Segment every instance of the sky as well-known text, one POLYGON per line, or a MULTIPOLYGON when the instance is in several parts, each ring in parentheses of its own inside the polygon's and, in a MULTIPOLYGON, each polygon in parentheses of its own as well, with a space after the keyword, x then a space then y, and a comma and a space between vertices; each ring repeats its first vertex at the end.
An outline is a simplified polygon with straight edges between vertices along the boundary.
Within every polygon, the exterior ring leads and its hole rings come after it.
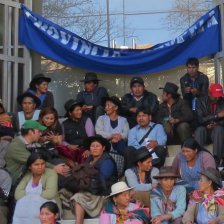
MULTIPOLYGON (((164 21, 166 14, 162 13, 157 14, 130 15, 125 15, 125 24, 127 32, 128 29, 133 30, 136 37, 135 39, 137 45, 149 43, 154 45, 160 43, 170 40, 174 38, 181 33, 175 33, 165 28, 164 21)), ((109 0, 110 13, 113 14, 113 12, 123 12, 123 1, 125 6, 125 13, 142 12, 147 12, 164 11, 171 10, 174 0, 113 0, 109 0)), ((114 39, 117 45, 124 45, 124 37, 114 39)), ((123 16, 116 16, 116 18, 120 20, 121 29, 121 33, 123 33, 123 16)), ((127 38, 129 39, 125 39, 125 45, 132 45, 132 38, 127 38)), ((106 0, 98 0, 102 7, 106 7, 106 0)), ((112 14, 110 18, 114 17, 112 14)))

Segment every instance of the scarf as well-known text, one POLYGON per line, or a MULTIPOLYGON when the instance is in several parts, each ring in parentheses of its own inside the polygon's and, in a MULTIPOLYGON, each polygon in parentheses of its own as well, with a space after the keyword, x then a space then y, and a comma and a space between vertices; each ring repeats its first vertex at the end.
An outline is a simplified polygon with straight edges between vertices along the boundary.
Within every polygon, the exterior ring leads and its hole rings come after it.
POLYGON ((168 200, 165 196, 163 192, 161 187, 159 186, 158 186, 152 190, 150 194, 151 199, 152 198, 154 197, 159 199, 162 200, 162 208, 163 214, 167 214, 167 211, 170 212, 174 211, 176 207, 176 201, 173 201, 168 198, 168 200))
POLYGON ((130 219, 137 219, 143 221, 144 224, 150 223, 149 222, 150 218, 149 217, 149 213, 148 208, 144 208, 142 204, 141 203, 134 200, 133 200, 129 202, 132 202, 130 203, 138 204, 140 208, 130 211, 126 209, 118 209, 116 206, 113 202, 109 202, 105 207, 103 211, 103 212, 111 214, 115 214, 116 216, 116 222, 124 222, 130 219))
MULTIPOLYGON (((147 184, 151 184, 152 183, 151 174, 151 170, 147 172, 145 172, 145 179, 144 183, 147 184)), ((134 167, 130 169, 134 172, 137 177, 138 184, 139 183, 141 183, 137 168, 137 166, 134 167)))
POLYGON ((196 190, 193 192, 189 202, 189 204, 202 203, 202 205, 206 208, 207 212, 213 216, 214 216, 217 204, 220 205, 224 206, 224 188, 222 188, 214 192, 214 194, 203 194, 200 190, 196 190))

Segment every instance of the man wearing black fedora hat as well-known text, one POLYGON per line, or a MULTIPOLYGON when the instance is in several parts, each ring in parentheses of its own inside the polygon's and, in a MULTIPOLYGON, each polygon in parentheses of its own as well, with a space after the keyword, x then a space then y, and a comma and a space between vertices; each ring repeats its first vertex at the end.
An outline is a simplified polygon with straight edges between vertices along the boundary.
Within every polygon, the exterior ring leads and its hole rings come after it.
POLYGON ((99 116, 104 114, 104 111, 102 106, 101 105, 102 98, 108 96, 107 90, 103 87, 99 87, 98 85, 100 80, 97 78, 97 74, 92 72, 90 72, 85 74, 85 78, 79 81, 84 82, 84 86, 85 90, 80 92, 77 96, 77 101, 84 103, 82 108, 84 112, 84 114, 91 118, 94 124, 99 116))
POLYGON ((137 113, 136 113, 138 108, 143 107, 150 110, 153 116, 157 111, 159 106, 159 103, 157 99, 157 96, 151 92, 148 92, 145 88, 144 82, 142 78, 140 77, 133 77, 130 82, 131 93, 125 94, 122 98, 121 105, 122 111, 122 115, 126 117, 128 121, 130 128, 134 127, 137 123, 136 120, 137 113))
POLYGON ((162 123, 164 127, 166 133, 168 137, 168 144, 172 143, 178 139, 178 142, 175 142, 176 143, 182 142, 186 139, 190 137, 191 137, 192 133, 190 125, 190 123, 188 122, 192 121, 193 117, 192 111, 188 104, 185 100, 181 99, 179 94, 178 93, 178 86, 173 83, 167 82, 164 88, 159 88, 164 90, 163 91, 162 96, 163 103, 160 104, 159 109, 157 116, 157 122, 162 123))

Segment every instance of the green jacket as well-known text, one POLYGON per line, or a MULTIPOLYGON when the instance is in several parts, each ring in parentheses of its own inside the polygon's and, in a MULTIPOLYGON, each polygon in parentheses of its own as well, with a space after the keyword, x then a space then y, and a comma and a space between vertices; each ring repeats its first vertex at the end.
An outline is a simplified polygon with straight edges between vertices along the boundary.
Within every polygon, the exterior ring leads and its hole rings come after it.
MULTIPOLYGON (((30 153, 26 148, 26 146, 22 140, 18 137, 16 137, 9 145, 7 149, 7 151, 4 157, 6 163, 6 167, 10 174, 12 178, 12 185, 16 185, 15 184, 17 180, 21 175, 23 171, 23 169, 26 164, 27 160, 30 155, 30 153)), ((53 165, 48 163, 46 164, 48 168, 53 168, 53 165)))
MULTIPOLYGON (((53 200, 53 198, 61 209, 60 200, 58 194, 58 178, 57 174, 54 170, 47 168, 46 168, 44 173, 42 174, 41 179, 42 186, 44 190, 43 191, 40 196, 46 199, 51 200, 53 200)), ((16 188, 15 195, 15 199, 17 200, 25 196, 25 190, 27 185, 32 178, 33 177, 31 172, 29 171, 28 171, 16 188)))

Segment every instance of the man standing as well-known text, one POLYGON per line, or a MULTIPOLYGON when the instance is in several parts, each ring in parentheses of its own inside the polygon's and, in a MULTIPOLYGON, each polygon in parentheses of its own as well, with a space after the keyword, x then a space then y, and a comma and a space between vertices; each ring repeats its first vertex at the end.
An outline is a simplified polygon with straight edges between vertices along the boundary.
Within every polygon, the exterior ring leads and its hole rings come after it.
POLYGON ((145 146, 150 152, 151 150, 153 154, 153 160, 156 161, 155 159, 159 159, 159 162, 155 165, 159 166, 163 166, 163 165, 165 161, 166 153, 166 149, 164 146, 166 145, 167 137, 162 125, 161 124, 157 124, 151 121, 152 120, 152 116, 150 111, 144 108, 141 108, 137 110, 137 125, 130 130, 128 136, 128 146, 126 150, 125 151, 125 162, 126 168, 129 168, 133 161, 135 157, 135 155, 134 151, 139 149, 140 147, 145 146))
POLYGON ((190 137, 191 137, 191 128, 189 123, 193 118, 193 114, 191 110, 186 101, 180 98, 180 96, 177 91, 178 91, 178 86, 173 83, 167 82, 164 88, 159 88, 164 90, 163 91, 162 97, 163 103, 160 104, 159 109, 157 116, 157 120, 158 122, 163 124, 166 133, 168 137, 168 141, 170 145, 178 136, 181 143, 186 139, 190 137))
POLYGON ((203 146, 213 141, 213 155, 215 159, 217 167, 219 165, 222 157, 222 165, 224 165, 224 108, 223 89, 220 84, 212 84, 209 89, 208 96, 205 96, 197 100, 196 104, 196 108, 197 118, 200 125, 195 132, 195 139, 203 146))
POLYGON ((144 82, 142 78, 140 77, 133 77, 130 83, 131 93, 124 95, 121 102, 122 114, 127 118, 130 128, 134 127, 137 123, 136 122, 136 115, 137 109, 142 108, 140 107, 146 108, 150 111, 153 116, 156 112, 157 112, 159 104, 158 100, 156 95, 152 93, 145 90, 144 82))
MULTIPOLYGON (((38 142, 39 139, 42 131, 46 129, 47 128, 41 125, 36 121, 32 120, 27 120, 23 125, 21 131, 21 136, 15 138, 9 145, 6 153, 4 158, 6 163, 6 167, 10 174, 12 178, 12 185, 15 185, 16 182, 21 175, 23 171, 24 167, 31 152, 27 150, 29 146, 35 146, 34 143, 38 142)), ((53 168, 57 173, 63 175, 67 175, 68 171, 69 171, 69 167, 62 163, 57 165, 55 165, 47 163, 47 167, 49 168, 53 168)))
POLYGON ((108 97, 108 95, 107 90, 103 87, 98 87, 99 81, 102 81, 97 78, 97 77, 96 73, 95 73, 89 72, 91 73, 86 73, 85 78, 84 80, 81 80, 81 82, 84 82, 84 86, 85 90, 80 92, 77 96, 77 101, 83 103, 83 107, 82 108, 84 112, 85 115, 91 118, 94 125, 96 121, 99 116, 104 114, 104 110, 102 106, 101 107, 101 102, 103 97, 108 97))
POLYGON ((182 95, 184 100, 188 101, 189 105, 192 109, 193 110, 195 110, 195 104, 196 98, 204 96, 208 95, 207 94, 209 83, 208 77, 199 71, 199 62, 197 58, 189 58, 186 63, 186 66, 187 72, 180 80, 182 95))

